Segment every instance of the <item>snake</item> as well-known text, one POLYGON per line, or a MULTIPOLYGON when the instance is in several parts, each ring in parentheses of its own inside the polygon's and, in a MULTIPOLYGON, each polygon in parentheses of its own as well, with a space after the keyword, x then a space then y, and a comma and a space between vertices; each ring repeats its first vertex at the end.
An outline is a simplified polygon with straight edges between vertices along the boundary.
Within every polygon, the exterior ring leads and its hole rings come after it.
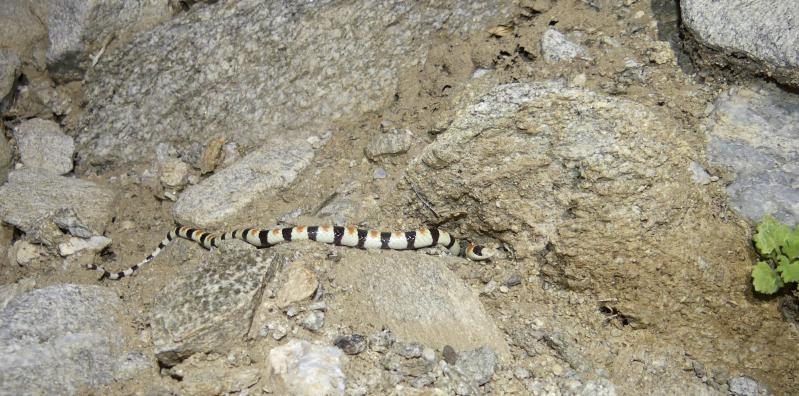
POLYGON ((220 234, 211 233, 198 228, 178 225, 168 232, 166 236, 148 256, 138 263, 122 271, 112 273, 100 265, 88 264, 86 268, 101 273, 100 279, 116 280, 132 276, 153 260, 175 239, 183 239, 196 242, 204 248, 210 250, 217 248, 225 241, 235 239, 246 242, 258 248, 268 248, 280 243, 307 240, 339 246, 366 249, 414 250, 439 245, 449 250, 452 254, 476 261, 489 260, 494 254, 494 250, 468 242, 460 242, 446 231, 436 228, 421 227, 411 231, 401 231, 389 232, 372 229, 364 229, 353 226, 335 226, 331 225, 264 228, 242 228, 220 234))

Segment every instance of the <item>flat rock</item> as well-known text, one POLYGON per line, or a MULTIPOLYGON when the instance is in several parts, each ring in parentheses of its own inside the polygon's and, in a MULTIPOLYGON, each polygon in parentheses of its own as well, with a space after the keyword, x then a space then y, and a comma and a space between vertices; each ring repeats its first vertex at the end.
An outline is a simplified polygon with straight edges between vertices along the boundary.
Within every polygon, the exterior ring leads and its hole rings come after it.
MULTIPOLYGON (((365 335, 387 326, 398 339, 417 342, 438 349, 451 345, 461 350, 467 350, 489 345, 503 360, 510 357, 509 348, 499 330, 480 302, 476 294, 448 269, 446 264, 455 261, 467 265, 471 263, 462 259, 430 256, 414 252, 382 251, 378 254, 357 252, 345 255, 332 271, 337 284, 347 286, 351 291, 346 300, 334 302, 339 305, 328 310, 328 315, 335 316, 342 310, 358 313, 359 323, 345 323, 365 335), (369 325, 373 328, 358 328, 369 325)), ((335 323, 342 319, 330 319, 335 323)))
POLYGON ((27 233, 35 231, 41 226, 42 221, 60 210, 67 209, 73 210, 84 225, 96 235, 101 235, 112 215, 114 198, 114 192, 91 182, 70 177, 58 176, 42 170, 24 168, 10 173, 6 184, 0 186, 0 217, 5 222, 14 226, 27 233))
POLYGON ((86 388, 93 388, 129 377, 132 372, 138 372, 152 364, 145 360, 131 365, 132 355, 121 350, 123 329, 117 319, 119 298, 104 287, 57 284, 23 294, 12 299, 0 314, 0 381, 3 385, 0 394, 7 395, 32 394, 73 394, 84 393, 86 388))
POLYGON ((275 255, 265 250, 259 250, 241 241, 234 240, 225 242, 217 251, 204 253, 202 262, 197 269, 188 273, 180 280, 162 289, 155 298, 157 302, 152 311, 152 321, 154 345, 157 359, 163 364, 171 366, 196 353, 217 352, 226 353, 226 348, 247 334, 254 311, 264 286, 275 273, 275 255))
POLYGON ((728 64, 733 63, 747 67, 759 73, 772 77, 785 84, 799 87, 799 34, 795 31, 799 19, 799 8, 793 1, 779 1, 775 2, 740 0, 727 0, 722 2, 714 0, 687 0, 680 2, 682 21, 695 40, 707 48, 700 50, 706 59, 698 59, 709 65, 715 63, 728 64))
POLYGON ((306 166, 310 163, 314 156, 313 148, 304 139, 289 139, 279 141, 256 150, 232 165, 216 173, 200 183, 187 188, 174 205, 173 211, 176 219, 182 223, 211 228, 222 226, 227 221, 241 215, 256 201, 267 201, 273 197, 278 189, 291 183, 306 166))
POLYGON ((769 213, 782 222, 793 226, 799 222, 799 151, 799 96, 782 91, 773 85, 767 84, 732 89, 720 95, 714 104, 713 110, 706 121, 708 137, 707 158, 712 165, 723 167, 731 171, 734 179, 726 188, 733 208, 752 222, 756 222, 769 213))
POLYGON ((14 135, 17 143, 21 161, 25 167, 42 169, 60 175, 70 172, 73 167, 72 159, 75 148, 73 139, 62 132, 60 127, 56 122, 40 119, 32 119, 22 122, 15 130, 14 135))
POLYGON ((366 156, 373 160, 384 155, 397 154, 407 152, 411 146, 412 140, 412 136, 410 131, 396 129, 389 132, 375 136, 369 143, 365 149, 366 156))
POLYGON ((122 39, 126 36, 148 28, 171 15, 168 0, 151 0, 142 2, 90 0, 53 0, 49 2, 47 23, 49 44, 47 48, 47 65, 53 77, 59 80, 81 80, 86 69, 92 65, 94 52, 98 52, 113 39, 122 39))
POLYGON ((297 396, 330 395, 343 395, 345 388, 345 379, 342 367, 345 360, 345 354, 336 347, 312 344, 303 340, 292 340, 285 344, 270 350, 268 357, 272 377, 279 387, 278 393, 297 396))
POLYGON ((492 19, 511 15, 511 4, 485 0, 469 2, 468 8, 454 0, 397 3, 362 0, 344 3, 328 2, 292 2, 282 3, 245 0, 197 7, 140 35, 106 56, 86 77, 86 90, 89 101, 79 142, 81 156, 92 164, 117 160, 132 161, 151 158, 158 142, 172 142, 182 154, 194 144, 203 145, 212 137, 224 135, 228 141, 251 147, 262 145, 274 136, 316 133, 329 127, 331 121, 350 114, 377 110, 390 101, 403 69, 419 65, 426 58, 427 45, 418 45, 433 34, 459 35, 483 29, 492 19))

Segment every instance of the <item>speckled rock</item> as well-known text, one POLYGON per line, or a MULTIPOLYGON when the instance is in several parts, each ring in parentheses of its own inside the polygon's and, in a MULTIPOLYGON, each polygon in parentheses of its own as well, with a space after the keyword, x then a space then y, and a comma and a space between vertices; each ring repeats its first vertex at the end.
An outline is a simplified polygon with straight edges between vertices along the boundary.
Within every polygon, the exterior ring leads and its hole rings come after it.
POLYGON ((268 201, 278 189, 291 183, 311 161, 314 155, 313 149, 305 140, 292 138, 275 142, 251 153, 234 164, 216 173, 200 183, 187 188, 175 204, 173 209, 176 219, 182 223, 212 228, 217 227, 238 216, 242 216, 255 201, 268 201))
POLYGON ((719 96, 707 121, 708 144, 707 154, 710 164, 732 171, 734 180, 726 186, 733 208, 752 222, 758 222, 764 215, 771 214, 779 220, 792 226, 799 223, 799 161, 799 96, 783 91, 772 85, 757 85, 748 87, 735 88, 719 96))
POLYGON ((275 273, 275 255, 269 251, 256 249, 242 241, 232 240, 223 244, 215 252, 204 252, 202 262, 196 270, 186 274, 182 279, 171 284, 159 292, 152 313, 153 340, 157 359, 163 364, 171 367, 192 354, 215 351, 224 353, 229 345, 247 334, 254 311, 264 285, 275 273))
MULTIPOLYGON (((487 313, 474 292, 447 268, 446 263, 451 260, 464 261, 459 258, 443 258, 411 252, 380 251, 378 255, 367 252, 353 251, 344 256, 339 264, 334 267, 333 276, 339 284, 351 286, 351 295, 347 300, 347 310, 361 313, 360 322, 346 324, 368 335, 385 326, 400 339, 416 341, 424 345, 439 349, 449 344, 461 349, 471 349, 489 344, 501 358, 508 359, 510 352, 503 336, 487 313)), ((328 312, 333 323, 340 323, 340 319, 335 318, 336 313, 342 309, 335 306, 333 302, 328 312)))
POLYGON ((793 1, 777 2, 741 0, 727 0, 722 2, 713 0, 686 0, 680 2, 682 22, 694 39, 701 43, 699 63, 711 66, 733 64, 750 68, 756 72, 770 76, 783 83, 799 87, 799 35, 796 31, 796 27, 799 22, 799 8, 793 1))
POLYGON ((78 80, 82 78, 84 71, 94 63, 92 57, 113 39, 118 40, 138 31, 145 30, 171 15, 171 11, 168 0, 127 1, 121 0, 49 0, 47 25, 49 42, 47 50, 47 64, 52 76, 60 80, 78 80))
POLYGON ((274 348, 269 352, 268 359, 273 379, 278 385, 277 393, 297 396, 332 395, 343 395, 345 388, 345 378, 341 367, 346 359, 345 355, 338 349, 334 347, 317 345, 301 340, 291 340, 285 345, 274 348))
POLYGON ((777 347, 799 352, 799 346, 780 336, 785 332, 776 327, 765 337, 760 321, 737 323, 733 334, 726 318, 738 316, 743 306, 763 314, 739 286, 751 281, 750 243, 739 222, 720 216, 714 186, 700 186, 692 181, 688 161, 703 159, 693 133, 681 129, 678 123, 659 108, 554 83, 500 85, 483 91, 477 86, 456 99, 453 121, 404 171, 406 180, 399 183, 406 198, 396 209, 428 222, 445 222, 452 234, 465 235, 485 244, 506 243, 517 257, 541 257, 540 274, 545 284, 550 282, 572 291, 618 296, 615 306, 629 320, 625 323, 634 328, 648 327, 662 336, 661 341, 681 344, 689 355, 728 372, 751 370, 751 362, 758 362, 758 372, 791 371, 795 365, 789 354, 762 354, 762 350, 777 347), (737 307, 724 302, 693 299, 700 289, 702 294, 721 293, 736 301, 737 307), (438 218, 416 197, 416 191, 438 212, 438 218), (751 343, 752 348, 735 348, 729 340, 751 343), (703 215, 688 215, 696 210, 703 215))
POLYGON ((12 225, 29 234, 43 226, 43 221, 62 209, 71 208, 86 227, 95 235, 101 235, 111 217, 115 195, 110 191, 92 182, 69 177, 58 176, 38 169, 21 169, 10 173, 6 184, 0 186, 0 217, 5 222, 12 225))
POLYGON ((566 61, 570 61, 577 58, 588 58, 588 52, 585 48, 568 40, 563 34, 556 30, 552 29, 545 31, 541 40, 541 52, 545 61, 549 63, 556 63, 566 61))
POLYGON ((73 167, 72 159, 75 148, 73 139, 62 132, 60 126, 53 121, 40 119, 33 119, 22 122, 15 130, 14 135, 17 143, 21 161, 25 167, 42 169, 60 175, 70 172, 73 167))
POLYGON ((110 160, 139 160, 151 157, 153 148, 158 142, 169 141, 186 150, 194 143, 202 145, 213 136, 223 135, 230 141, 246 146, 257 146, 288 130, 297 135, 326 128, 331 120, 356 112, 361 113, 378 109, 390 99, 402 69, 417 65, 425 59, 427 47, 419 44, 436 32, 458 34, 484 29, 492 18, 510 15, 511 2, 473 1, 466 6, 455 0, 396 3, 392 1, 357 1, 345 3, 326 1, 281 3, 245 0, 218 3, 196 8, 136 37, 132 42, 107 55, 87 76, 86 88, 89 101, 79 141, 81 156, 93 164, 110 160))
POLYGON ((749 377, 745 376, 738 376, 729 379, 727 383, 728 383, 730 394, 736 396, 766 396, 771 394, 768 390, 768 388, 749 377))
POLYGON ((150 366, 150 361, 133 358, 137 353, 126 353, 121 350, 123 329, 117 319, 119 299, 115 294, 102 287, 59 284, 25 293, 12 299, 0 314, 0 383, 2 387, 0 394, 7 395, 32 394, 82 394, 89 388, 94 388, 118 380, 122 380, 150 366))
POLYGON ((489 348, 483 347, 474 350, 466 351, 459 353, 457 361, 455 364, 448 367, 446 372, 453 379, 453 387, 457 395, 467 395, 478 394, 478 387, 490 381, 497 367, 497 359, 496 354, 489 348))

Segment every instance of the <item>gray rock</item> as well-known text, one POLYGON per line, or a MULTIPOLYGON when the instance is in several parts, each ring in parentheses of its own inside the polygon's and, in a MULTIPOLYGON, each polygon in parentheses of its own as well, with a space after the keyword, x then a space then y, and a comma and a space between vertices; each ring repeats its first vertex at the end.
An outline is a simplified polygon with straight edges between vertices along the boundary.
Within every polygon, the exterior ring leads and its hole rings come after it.
POLYGON ((55 224, 59 229, 67 231, 71 235, 82 238, 91 238, 94 234, 81 220, 75 212, 74 209, 68 207, 57 211, 53 214, 52 219, 55 224))
POLYGON ((568 40, 563 34, 556 30, 552 29, 548 29, 543 35, 541 42, 541 52, 545 61, 549 63, 556 63, 564 61, 570 61, 576 58, 588 58, 588 51, 583 47, 568 40))
POLYGON ((729 387, 730 394, 737 396, 764 396, 770 394, 766 387, 750 377, 744 376, 737 376, 739 377, 730 378, 727 383, 729 387))
POLYGON ((279 141, 254 151, 231 166, 219 171, 199 184, 188 187, 174 205, 173 211, 178 222, 212 228, 217 227, 237 216, 241 216, 256 201, 265 202, 270 200, 278 189, 291 183, 297 176, 311 161, 314 155, 313 147, 302 139, 290 139, 279 141))
POLYGON ((20 59, 16 54, 10 53, 0 50, 0 111, 4 110, 8 105, 13 92, 12 91, 15 82, 20 72, 20 59))
POLYGON ((0 311, 2 311, 6 306, 11 299, 34 288, 36 284, 35 280, 31 278, 23 278, 15 283, 11 284, 0 285, 0 311))
POLYGON ((367 345, 367 341, 365 337, 361 335, 357 334, 351 334, 353 335, 342 336, 335 339, 334 345, 349 355, 356 355, 364 351, 367 345))
POLYGON ((47 50, 47 65, 53 77, 59 80, 81 80, 86 69, 96 62, 91 56, 99 57, 105 46, 114 38, 121 39, 138 31, 145 30, 171 15, 168 0, 153 0, 132 2, 121 0, 50 0, 47 20, 49 44, 47 50))
POLYGON ((291 340, 285 345, 273 348, 269 353, 268 360, 273 381, 280 388, 273 390, 278 394, 289 394, 297 396, 328 395, 343 395, 345 388, 345 378, 342 368, 346 358, 340 350, 334 347, 316 345, 302 340, 291 340))
POLYGON ((40 119, 33 119, 22 122, 16 129, 14 135, 17 143, 21 161, 25 167, 42 169, 60 175, 70 172, 73 167, 72 159, 75 148, 73 139, 62 132, 60 126, 53 121, 40 119))
POLYGON ((224 134, 227 140, 246 146, 260 146, 281 131, 295 131, 292 135, 326 128, 330 121, 355 112, 361 113, 380 108, 392 97, 401 70, 420 64, 425 59, 427 47, 418 44, 435 32, 459 34, 482 30, 491 19, 510 15, 511 2, 472 1, 467 8, 454 0, 399 3, 362 0, 351 2, 292 2, 282 3, 245 0, 232 3, 221 2, 195 9, 140 35, 98 65, 86 80, 88 104, 83 122, 85 131, 79 139, 81 156, 93 164, 112 159, 137 160, 150 158, 157 142, 170 141, 186 151, 192 143, 203 144, 214 136, 224 134))
POLYGON ((799 20, 799 9, 794 2, 777 2, 738 0, 717 1, 713 0, 687 0, 680 2, 682 20, 685 26, 695 39, 708 48, 702 51, 708 65, 715 63, 727 64, 732 63, 748 67, 756 71, 773 77, 783 83, 799 87, 799 36, 796 32, 796 25, 799 20))
POLYGON ((733 89, 719 96, 707 120, 708 138, 707 156, 710 163, 730 170, 734 175, 734 181, 726 187, 733 208, 753 222, 758 222, 764 215, 771 214, 779 220, 792 226, 799 223, 799 149, 799 96, 782 91, 772 85, 757 85, 749 87, 733 89))
POLYGON ((86 388, 93 388, 129 377, 145 367, 141 362, 131 365, 131 355, 121 350, 123 329, 117 320, 119 299, 115 294, 102 287, 59 284, 25 293, 12 299, 0 314, 0 381, 3 385, 0 394, 7 395, 32 394, 73 394, 84 393, 86 388))
MULTIPOLYGON (((446 264, 452 260, 463 259, 428 256, 412 252, 381 251, 378 255, 351 250, 332 271, 337 283, 351 285, 351 298, 347 299, 347 307, 330 303, 329 315, 335 315, 343 310, 359 313, 359 323, 345 323, 356 330, 367 324, 380 324, 391 330, 399 339, 414 340, 437 349, 449 344, 461 349, 469 349, 489 344, 503 358, 509 358, 509 349, 502 334, 488 315, 474 292, 447 268, 446 264)), ((331 316, 330 320, 335 323, 347 322, 346 318, 337 319, 331 316)))
POLYGON ((407 152, 411 146, 412 134, 406 130, 395 129, 389 132, 375 136, 369 143, 365 149, 366 156, 373 160, 384 155, 397 154, 407 152))
POLYGON ((301 326, 309 331, 318 332, 324 326, 325 316, 323 312, 317 311, 311 311, 305 313, 300 321, 301 326))
POLYGON ((47 17, 47 2, 31 0, 4 0, 0 9, 0 33, 0 51, 6 51, 17 55, 22 59, 34 58, 37 65, 44 65, 39 63, 37 58, 42 56, 46 47, 47 29, 43 22, 47 17))
POLYGON ((478 385, 482 385, 490 381, 497 367, 497 356, 489 347, 482 347, 477 349, 459 353, 458 359, 454 367, 458 370, 466 377, 474 380, 478 385))
POLYGON ((242 241, 232 240, 224 243, 215 252, 202 252, 202 264, 179 281, 171 284, 159 292, 152 313, 153 340, 157 359, 166 366, 172 366, 194 353, 205 353, 213 351, 224 353, 231 344, 247 334, 257 301, 265 284, 275 274, 275 255, 265 250, 259 250, 242 241))
POLYGON ((416 358, 420 357, 422 354, 423 346, 419 343, 411 342, 413 343, 398 342, 393 345, 392 351, 403 357, 407 359, 416 358))
POLYGON ((388 329, 383 329, 381 331, 371 335, 368 340, 369 347, 376 352, 382 353, 387 351, 394 343, 396 340, 396 338, 392 332, 388 329))
POLYGON ((93 235, 102 235, 112 213, 114 200, 114 193, 94 183, 74 178, 59 176, 37 169, 22 169, 11 172, 7 183, 0 187, 0 217, 5 222, 12 225, 29 234, 33 233, 43 226, 43 221, 58 211, 67 208, 73 210, 87 229, 91 230, 93 235))

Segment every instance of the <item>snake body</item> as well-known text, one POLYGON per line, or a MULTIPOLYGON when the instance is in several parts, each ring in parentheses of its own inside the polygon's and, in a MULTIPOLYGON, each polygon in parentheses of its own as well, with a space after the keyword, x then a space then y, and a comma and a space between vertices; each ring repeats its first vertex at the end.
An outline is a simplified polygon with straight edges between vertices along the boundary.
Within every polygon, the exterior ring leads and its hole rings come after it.
POLYGON ((324 225, 320 226, 301 226, 269 229, 247 228, 233 230, 220 235, 204 231, 200 229, 182 226, 176 226, 145 259, 123 271, 110 272, 101 266, 90 264, 86 268, 101 272, 101 278, 116 280, 133 275, 160 254, 162 250, 174 240, 180 238, 196 242, 206 249, 216 248, 224 241, 232 239, 241 240, 259 248, 267 248, 283 242, 308 240, 340 246, 368 249, 412 250, 440 245, 446 248, 453 254, 477 261, 489 259, 493 254, 491 250, 468 242, 463 245, 446 231, 435 228, 421 228, 411 231, 390 232, 362 229, 351 226, 339 226, 324 225))

